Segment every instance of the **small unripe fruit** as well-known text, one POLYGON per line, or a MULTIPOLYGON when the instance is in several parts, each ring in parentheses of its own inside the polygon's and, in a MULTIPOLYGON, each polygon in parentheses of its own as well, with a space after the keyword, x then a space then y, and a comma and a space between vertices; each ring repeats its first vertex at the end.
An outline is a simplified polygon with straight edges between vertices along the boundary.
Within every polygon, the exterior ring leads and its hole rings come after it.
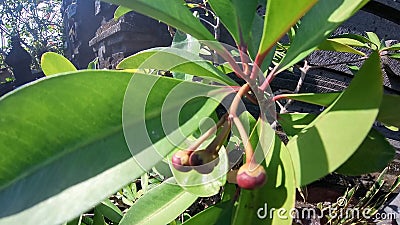
POLYGON ((263 166, 255 164, 256 163, 247 163, 240 167, 240 168, 237 174, 237 183, 241 188, 248 189, 255 189, 261 187, 266 183, 267 177, 266 172, 263 166))
POLYGON ((190 165, 189 160, 190 156, 193 152, 194 151, 180 150, 173 155, 171 160, 172 162, 173 167, 177 170, 183 172, 187 172, 191 170, 192 168, 190 165))
POLYGON ((189 160, 189 164, 197 171, 202 174, 208 174, 212 172, 214 168, 218 163, 219 161, 218 154, 216 153, 210 153, 209 151, 205 150, 198 150, 200 151, 196 151, 191 154, 189 160))

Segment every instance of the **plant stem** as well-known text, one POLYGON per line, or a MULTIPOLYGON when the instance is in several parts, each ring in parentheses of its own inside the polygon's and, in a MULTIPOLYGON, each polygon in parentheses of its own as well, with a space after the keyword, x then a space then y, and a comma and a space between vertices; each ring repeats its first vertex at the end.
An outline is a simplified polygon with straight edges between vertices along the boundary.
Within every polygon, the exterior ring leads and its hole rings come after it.
POLYGON ((256 105, 258 105, 259 104, 256 98, 248 93, 245 93, 246 98, 252 103, 256 105))
POLYGON ((250 90, 250 85, 247 83, 241 87, 239 91, 236 95, 231 105, 229 112, 229 119, 233 121, 233 122, 236 126, 238 130, 245 149, 246 159, 246 163, 249 163, 253 157, 254 151, 249 140, 249 138, 244 127, 242 123, 237 115, 237 110, 242 97, 250 90))
POLYGON ((270 84, 275 77, 277 73, 276 72, 278 69, 279 64, 278 66, 277 64, 274 68, 269 74, 266 79, 263 83, 263 84, 258 88, 264 92, 270 84))
MULTIPOLYGON (((222 124, 222 129, 221 131, 215 139, 207 146, 206 151, 208 151, 210 153, 217 153, 228 136, 231 129, 231 121, 229 120, 225 120, 223 126, 222 124)), ((225 115, 224 117, 226 117, 225 115)))
POLYGON ((190 151, 194 151, 205 141, 212 135, 216 132, 218 128, 222 126, 225 122, 227 117, 227 115, 224 115, 218 122, 215 126, 212 127, 208 130, 196 140, 196 142, 191 145, 187 150, 190 151))
POLYGON ((261 68, 263 62, 269 51, 265 51, 264 53, 260 54, 258 53, 255 59, 255 60, 252 71, 250 78, 250 80, 256 80, 257 76, 257 71, 258 73, 257 69, 260 68, 261 68))
POLYGON ((243 45, 238 45, 239 52, 242 63, 243 71, 243 73, 247 76, 245 77, 249 76, 250 71, 249 70, 249 60, 246 54, 247 50, 247 46, 243 45))

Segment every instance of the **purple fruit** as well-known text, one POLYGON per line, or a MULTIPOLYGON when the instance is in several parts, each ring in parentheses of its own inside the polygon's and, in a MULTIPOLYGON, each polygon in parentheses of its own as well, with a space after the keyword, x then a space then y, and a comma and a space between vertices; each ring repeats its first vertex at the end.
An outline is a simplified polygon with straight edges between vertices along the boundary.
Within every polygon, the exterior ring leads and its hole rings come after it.
POLYGON ((191 170, 192 168, 189 163, 189 161, 190 155, 194 152, 192 151, 182 150, 178 150, 172 157, 172 164, 175 169, 182 172, 187 172, 191 170))
POLYGON ((200 151, 196 151, 191 154, 189 160, 189 164, 197 171, 202 174, 208 174, 212 172, 214 168, 218 163, 219 161, 218 154, 216 153, 210 153, 209 151, 205 150, 198 150, 200 151))
POLYGON ((251 163, 247 163, 240 167, 240 168, 237 174, 237 182, 240 187, 246 189, 255 189, 261 187, 266 183, 267 177, 266 172, 263 166, 257 164, 251 163))

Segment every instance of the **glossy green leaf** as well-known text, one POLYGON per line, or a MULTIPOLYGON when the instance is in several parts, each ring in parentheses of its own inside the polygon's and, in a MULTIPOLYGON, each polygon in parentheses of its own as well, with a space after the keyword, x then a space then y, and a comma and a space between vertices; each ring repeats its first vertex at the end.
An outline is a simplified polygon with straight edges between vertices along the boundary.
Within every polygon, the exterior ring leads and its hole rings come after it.
POLYGON ((126 87, 131 77, 130 73, 106 71, 80 71, 69 75, 55 76, 45 79, 5 96, 0 100, 1 118, 0 123, 5 132, 0 133, 0 149, 2 149, 2 157, 0 161, 0 201, 10 203, 0 205, 0 224, 15 224, 25 220, 24 224, 56 224, 70 220, 87 210, 116 191, 122 186, 141 174, 143 170, 131 157, 122 133, 121 115, 122 103, 126 87), (24 108, 16 107, 23 104, 24 108), (103 91, 98 91, 100 86, 103 91))
POLYGON ((288 141, 287 147, 291 154, 296 174, 297 186, 303 186, 335 170, 349 158, 357 149, 367 135, 378 114, 383 92, 382 87, 382 76, 380 66, 380 62, 378 53, 374 52, 355 76, 350 85, 336 100, 307 127, 300 133, 288 141), (368 88, 368 92, 363 91, 368 88))
POLYGON ((392 45, 393 46, 383 48, 382 50, 389 51, 387 50, 392 51, 396 51, 400 50, 400 43, 399 43, 392 45))
POLYGON ((194 203, 198 196, 196 196, 184 191, 181 187, 176 184, 174 184, 172 180, 167 180, 160 185, 152 189, 137 201, 127 212, 121 221, 119 225, 142 225, 146 224, 153 225, 163 225, 167 224, 176 218, 193 203, 194 203))
POLYGON ((332 92, 330 93, 310 93, 290 94, 285 94, 279 95, 283 98, 287 98, 312 104, 320 105, 326 107, 332 104, 342 93, 343 92, 332 92))
POLYGON ((49 76, 60 73, 76 71, 77 70, 73 64, 67 59, 63 56, 59 54, 52 52, 47 52, 42 55, 41 62, 41 67, 43 71, 43 73, 47 76, 49 76))
POLYGON ((353 48, 348 45, 340 43, 334 39, 328 39, 326 40, 320 44, 319 45, 317 49, 320 50, 331 51, 342 52, 346 52, 360 55, 365 56, 365 53, 364 53, 353 48))
POLYGON ((349 18, 369 1, 367 0, 342 0, 338 1, 324 0, 320 0, 302 19, 293 41, 285 56, 280 63, 279 68, 279 72, 288 68, 301 60, 317 48, 319 44, 327 38, 329 34, 333 31, 343 22, 349 18))
POLYGON ((259 50, 259 54, 263 55, 267 53, 274 46, 276 42, 280 40, 293 25, 315 4, 317 3, 317 0, 306 0, 302 1, 292 0, 285 1, 277 0, 268 0, 267 5, 264 22, 263 34, 259 50))
POLYGON ((378 36, 373 32, 366 32, 368 38, 371 42, 372 43, 376 46, 377 49, 380 49, 381 47, 381 42, 378 36))
POLYGON ((258 0, 249 0, 245 1, 241 0, 209 0, 208 2, 215 13, 217 14, 221 21, 233 37, 237 44, 239 44, 243 46, 247 46, 250 39, 252 35, 252 27, 254 18, 256 15, 256 9, 258 4, 258 0))
POLYGON ((116 206, 108 199, 107 199, 103 201, 95 208, 103 215, 110 220, 115 223, 119 223, 122 218, 123 214, 121 210, 116 206))
POLYGON ((183 223, 183 225, 212 225, 210 224, 217 225, 230 225, 231 223, 232 214, 234 209, 234 201, 236 190, 236 186, 233 184, 227 184, 224 188, 223 199, 218 203, 214 205, 209 207, 192 217, 190 219, 183 223))
POLYGON ((114 15, 114 19, 117 20, 122 16, 134 10, 131 10, 133 9, 127 7, 121 6, 120 6, 115 10, 114 15))
POLYGON ((400 53, 398 54, 390 54, 389 57, 395 59, 399 60, 400 58, 400 53))
POLYGON ((236 85, 238 84, 207 61, 194 54, 183 49, 171 48, 155 48, 153 49, 145 50, 127 58, 120 62, 120 64, 116 67, 119 69, 151 69, 166 70, 194 75, 229 85, 236 85))
POLYGON ((367 47, 367 44, 371 44, 372 42, 367 38, 361 35, 355 34, 345 33, 347 34, 342 34, 333 36, 329 39, 333 39, 338 41, 341 43, 353 46, 363 47, 363 46, 367 47))
MULTIPOLYGON (((262 38, 263 32, 264 21, 262 17, 257 14, 256 14, 253 21, 250 39, 249 38, 248 45, 248 49, 249 55, 253 60, 256 58, 262 38)), ((271 50, 268 54, 270 55, 266 57, 266 58, 261 70, 264 71, 267 69, 271 62, 274 54, 274 48, 273 46, 271 50)))
POLYGON ((336 38, 330 38, 326 40, 329 40, 334 41, 341 44, 350 46, 359 47, 367 47, 366 42, 358 41, 360 40, 344 37, 338 37, 336 38))
POLYGON ((93 225, 106 225, 104 217, 101 213, 96 207, 94 210, 93 223, 93 225))
MULTIPOLYGON (((264 149, 265 156, 266 158, 262 165, 266 167, 267 176, 268 176, 267 182, 262 188, 254 190, 241 190, 237 208, 232 225, 240 225, 244 224, 253 225, 265 224, 282 225, 292 225, 292 219, 290 216, 290 210, 294 207, 295 201, 295 181, 293 167, 290 155, 287 149, 277 136, 275 136, 272 144, 269 149, 264 149), (273 211, 272 216, 270 213, 272 208, 280 209, 278 214, 278 210, 273 211)), ((259 141, 258 135, 259 129, 255 129, 252 133, 250 139, 253 146, 256 146, 259 141)), ((269 125, 264 123, 263 129, 273 130, 269 125)), ((257 127, 260 128, 260 120, 257 127)))
POLYGON ((215 40, 213 36, 201 23, 196 17, 192 15, 191 11, 185 6, 185 2, 180 0, 154 0, 150 1, 146 0, 103 0, 106 2, 116 4, 135 11, 161 21, 184 32, 189 34, 199 40, 215 40))
POLYGON ((190 82, 154 75, 145 75, 135 74, 129 86, 126 91, 126 97, 124 101, 123 116, 123 125, 124 133, 127 143, 132 154, 142 167, 148 170, 152 169, 156 164, 162 160, 174 150, 181 148, 185 148, 190 140, 189 138, 198 128, 200 122, 208 118, 224 98, 234 90, 219 86, 205 85, 200 83, 190 82))
POLYGON ((290 138, 298 134, 303 129, 307 127, 317 116, 317 115, 305 113, 286 113, 284 114, 279 114, 278 119, 279 123, 285 131, 286 135, 290 138))
MULTIPOLYGON (((382 100, 381 104, 379 108, 379 113, 377 119, 385 124, 390 125, 397 127, 400 127, 400 118, 397 116, 400 115, 400 96, 396 95, 384 94, 382 100)), ((285 94, 281 96, 283 97, 309 103, 319 105, 326 107, 332 104, 342 93, 340 92, 334 92, 330 93, 313 93, 291 94, 285 94)))
MULTIPOLYGON (((395 153, 395 150, 381 134, 373 129, 372 129, 353 155, 342 165, 336 170, 336 172, 348 175, 352 175, 354 176, 383 170, 393 158, 395 153)), ((279 122, 286 134, 290 137, 297 135, 300 132, 317 117, 317 115, 302 113, 279 114, 279 122)))
POLYGON ((400 96, 398 95, 391 95, 385 94, 383 97, 379 112, 377 119, 385 124, 394 126, 400 128, 400 96))
POLYGON ((336 170, 336 172, 347 175, 358 176, 363 174, 381 171, 385 168, 395 155, 395 150, 387 140, 378 132, 372 129, 367 136, 363 142, 354 154, 342 165, 336 170))
MULTIPOLYGON (((133 160, 132 153, 128 150, 122 127, 122 108, 125 92, 132 75, 122 71, 113 71, 98 70, 94 71, 79 71, 67 75, 48 77, 0 98, 0 123, 3 130, 0 134, 0 147, 2 154, 0 161, 0 202, 9 202, 0 206, 0 224, 16 224, 23 220, 25 224, 59 224, 72 219, 91 208, 143 173, 157 163, 157 159, 148 160, 146 165, 138 165, 138 155, 133 160)), ((168 87, 181 84, 183 89, 189 89, 196 92, 218 90, 217 86, 209 86, 196 83, 187 83, 159 76, 136 74, 133 82, 140 87, 130 94, 139 98, 134 98, 139 114, 129 120, 127 126, 146 122, 148 127, 159 126, 154 122, 160 119, 160 102, 170 94, 168 87), (156 90, 145 97, 140 97, 146 85, 157 80, 156 90), (146 116, 138 107, 147 105, 146 116)), ((213 112, 218 104, 197 101, 182 109, 183 113, 192 108, 200 110, 182 126, 183 133, 188 134, 194 132, 199 121, 213 112)), ((159 157, 165 156, 174 148, 164 136, 144 130, 136 130, 135 135, 140 138, 146 136, 164 147, 159 157)), ((137 145, 136 152, 142 152, 148 148, 142 138, 141 145, 137 145)), ((170 108, 166 107, 165 112, 172 112, 177 103, 172 103, 170 108)), ((182 98, 175 99, 178 103, 182 98)))

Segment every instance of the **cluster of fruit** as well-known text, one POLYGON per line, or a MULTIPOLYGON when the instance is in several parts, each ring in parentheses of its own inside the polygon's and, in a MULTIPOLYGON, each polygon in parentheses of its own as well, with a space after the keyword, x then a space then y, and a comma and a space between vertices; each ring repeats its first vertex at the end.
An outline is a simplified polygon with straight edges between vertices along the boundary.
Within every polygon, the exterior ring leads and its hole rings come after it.
MULTIPOLYGON (((195 150, 199 146, 198 142, 187 149, 178 151, 171 157, 172 164, 175 169, 181 172, 188 172, 193 169, 202 174, 207 174, 211 173, 219 162, 219 157, 218 152, 223 144, 226 140, 231 130, 231 124, 229 119, 223 119, 218 126, 222 126, 221 131, 213 141, 204 149, 200 150, 195 150)), ((251 159, 252 155, 247 154, 246 162, 241 166, 237 172, 236 179, 237 184, 242 188, 249 189, 253 189, 258 188, 264 185, 267 179, 266 171, 263 166, 256 163, 251 159)), ((199 138, 201 143, 205 138, 203 137, 199 138)), ((204 135, 208 137, 208 134, 204 135)))

